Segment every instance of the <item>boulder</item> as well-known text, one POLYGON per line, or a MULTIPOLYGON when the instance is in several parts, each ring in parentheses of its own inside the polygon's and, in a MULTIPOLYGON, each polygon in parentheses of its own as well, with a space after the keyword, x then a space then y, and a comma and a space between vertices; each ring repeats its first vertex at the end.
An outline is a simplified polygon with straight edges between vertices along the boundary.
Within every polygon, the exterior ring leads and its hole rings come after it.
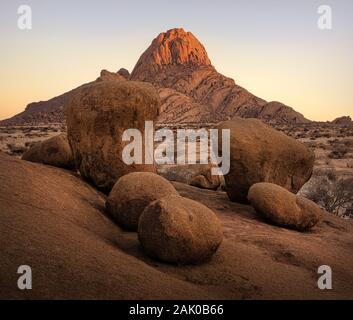
POLYGON ((23 154, 22 159, 27 161, 41 163, 48 165, 69 169, 75 169, 75 163, 72 151, 68 142, 66 134, 60 134, 49 139, 35 144, 27 151, 23 154))
POLYGON ((116 73, 122 76, 127 80, 130 78, 130 74, 128 70, 124 68, 122 68, 116 73))
POLYGON ((215 213, 207 207, 196 201, 174 195, 165 197, 150 204, 144 211, 140 218, 138 229, 138 235, 142 246, 147 255, 165 262, 183 264, 194 264, 203 262, 211 258, 221 244, 223 237, 221 225, 215 213))
POLYGON ((100 74, 100 77, 96 80, 97 82, 108 81, 113 81, 111 80, 120 81, 126 81, 126 78, 120 74, 118 73, 116 73, 110 72, 106 70, 102 70, 100 74))
POLYGON ((316 225, 320 218, 322 211, 319 206, 310 200, 301 196, 298 196, 277 185, 269 183, 256 183, 249 189, 248 199, 257 212, 275 224, 284 227, 292 228, 302 231, 309 229, 316 225))
MULTIPOLYGON (((314 160, 314 154, 302 143, 270 127, 259 120, 250 119, 235 118, 232 120, 221 123, 218 127, 220 129, 230 129, 230 172, 225 176, 226 188, 227 193, 230 199, 237 202, 246 203, 248 191, 253 184, 261 182, 270 182, 281 186, 296 194, 300 189, 310 178, 313 170, 314 160)), ((219 148, 221 151, 221 141, 219 141, 219 148)))
POLYGON ((200 173, 201 174, 196 176, 190 181, 190 185, 193 186, 203 189, 217 190, 220 186, 220 179, 218 175, 212 175, 211 168, 212 170, 212 166, 209 166, 209 167, 200 173))
POLYGON ((139 219, 143 211, 150 203, 163 197, 175 194, 178 195, 178 193, 170 182, 162 177, 150 172, 134 172, 126 175, 120 178, 109 195, 106 205, 107 211, 116 222, 125 229, 136 231, 138 226, 139 219))
MULTIPOLYGON (((92 182, 102 191, 109 192, 120 177, 131 172, 142 171, 155 172, 155 166, 151 164, 137 164, 127 165, 122 158, 122 152, 124 148, 131 141, 123 142, 122 135, 126 129, 138 129, 143 137, 145 129, 145 121, 153 121, 157 118, 160 101, 157 91, 151 84, 128 81, 108 81, 92 84, 81 89, 72 97, 66 108, 68 138, 73 151, 75 160, 82 176, 92 182)), ((144 138, 141 145, 144 151, 144 138)))
POLYGON ((209 169, 209 164, 187 164, 183 165, 177 164, 171 165, 161 165, 157 166, 157 170, 158 174, 170 181, 180 182, 183 183, 190 184, 193 179, 209 169))

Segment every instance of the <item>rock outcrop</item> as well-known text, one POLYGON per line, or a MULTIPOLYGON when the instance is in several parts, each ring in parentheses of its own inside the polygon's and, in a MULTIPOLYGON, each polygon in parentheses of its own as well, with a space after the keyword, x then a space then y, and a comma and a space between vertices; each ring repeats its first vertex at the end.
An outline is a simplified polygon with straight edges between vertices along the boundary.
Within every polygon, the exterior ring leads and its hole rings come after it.
POLYGON ((126 77, 125 76, 118 73, 114 73, 106 70, 102 70, 99 78, 97 78, 96 82, 109 81, 115 80, 118 81, 126 81, 126 77))
POLYGON ((316 225, 323 213, 319 206, 310 200, 300 196, 298 196, 277 185, 269 183, 256 183, 250 189, 248 195, 248 199, 257 212, 275 224, 284 227, 292 228, 302 231, 309 229, 316 225))
POLYGON ((203 124, 204 123, 216 123, 222 120, 222 117, 214 112, 211 106, 202 104, 198 102, 189 96, 185 94, 179 92, 173 89, 167 88, 162 88, 158 89, 161 100, 160 115, 158 118, 158 123, 163 124, 186 124, 192 122, 203 124))
MULTIPOLYGON (((123 250, 129 246, 129 240, 119 228, 104 215, 105 197, 68 171, 15 159, 0 152, 0 254, 1 258, 0 269, 0 299, 136 299, 163 299, 167 298, 176 299, 184 297, 208 299, 210 295, 192 284, 175 278, 147 265, 144 261, 123 250), (19 276, 17 273, 18 267, 25 264, 32 268, 33 290, 19 290, 17 284, 19 276)), ((138 241, 136 236, 136 247, 138 241)))
POLYGON ((259 112, 254 114, 253 118, 257 118, 266 122, 272 123, 289 124, 293 124, 300 123, 298 124, 308 123, 312 122, 306 119, 305 119, 303 115, 297 112, 290 107, 283 104, 284 103, 273 101, 264 105, 259 111, 259 112))
MULTIPOLYGON (((107 191, 111 190, 119 178, 128 173, 139 171, 148 171, 155 172, 154 164, 125 164, 122 153, 124 148, 131 141, 123 142, 123 132, 128 129, 138 129, 143 135, 145 131, 145 120, 156 121, 160 100, 157 92, 151 84, 128 81, 105 81, 84 87, 75 94, 67 105, 67 124, 68 138, 73 152, 77 167, 83 177, 94 183, 100 190, 107 191)), ((143 141, 141 152, 146 147, 143 141)))
POLYGON ((122 68, 116 73, 122 76, 127 80, 131 79, 130 78, 130 74, 128 70, 124 68, 122 68))
MULTIPOLYGON (((192 114, 193 106, 197 109, 203 109, 207 115, 211 112, 214 119, 220 118, 224 120, 238 116, 249 118, 259 118, 271 122, 302 123, 310 122, 304 116, 283 104, 276 102, 267 103, 266 101, 255 96, 243 88, 235 84, 234 80, 226 77, 216 71, 211 62, 204 47, 191 32, 186 32, 182 29, 171 29, 165 33, 161 33, 152 43, 150 47, 142 54, 131 75, 131 79, 149 82, 162 89, 164 100, 173 102, 173 109, 187 111, 182 121, 189 122, 196 122, 200 120, 192 114), (184 99, 176 99, 175 91, 190 98, 186 105, 184 99), (168 91, 162 88, 168 88, 174 91, 168 91)), ((168 117, 169 122, 177 123, 181 120, 177 118, 168 117)))
POLYGON ((184 267, 168 265, 149 258, 141 250, 137 234, 123 231, 107 217, 104 211, 105 197, 69 171, 20 160, 0 152, 0 299, 127 299, 131 300, 148 299, 188 300, 221 299, 350 299, 353 291, 353 263, 352 258, 353 222, 325 214, 312 232, 304 234, 295 231, 276 227, 263 222, 250 206, 230 202, 223 192, 204 190, 178 183, 173 184, 181 195, 200 202, 212 210, 221 221, 224 232, 224 239, 211 261, 200 266, 184 267), (317 268, 321 265, 329 265, 334 271, 334 290, 321 290, 317 288, 317 268), (24 264, 31 266, 33 273, 33 290, 18 290, 17 283, 19 278, 18 267, 24 264))
POLYGON ((182 264, 197 263, 205 262, 211 258, 220 245, 223 239, 222 229, 219 221, 215 214, 207 207, 195 201, 178 196, 168 196, 154 202, 149 205, 144 211, 140 218, 138 229, 138 236, 144 251, 150 256, 166 262, 182 264))
POLYGON ((353 122, 350 116, 345 116, 337 118, 333 121, 332 122, 333 124, 342 125, 344 125, 353 126, 353 122))
POLYGON ((178 194, 173 185, 167 180, 157 174, 146 172, 134 172, 126 175, 120 178, 113 188, 109 195, 106 205, 107 212, 119 225, 125 229, 137 231, 138 223, 140 217, 145 208, 152 202, 167 196, 178 194))
MULTIPOLYGON (((217 128, 230 130, 230 171, 225 177, 227 194, 231 200, 243 203, 247 201, 248 190, 253 184, 261 182, 270 182, 281 186, 296 194, 304 184, 308 181, 312 174, 314 162, 314 154, 302 143, 282 133, 273 129, 259 120, 255 119, 247 119, 237 118, 235 119, 221 123, 217 128)), ((222 150, 220 141, 219 150, 222 150)))
POLYGON ((186 32, 180 28, 176 28, 160 34, 152 42, 150 46, 142 55, 138 61, 131 75, 132 79, 143 81, 149 81, 154 79, 156 73, 160 71, 164 72, 164 67, 176 65, 196 66, 200 65, 211 66, 211 62, 204 47, 191 32, 186 32))
POLYGON ((60 134, 42 142, 38 142, 23 154, 22 159, 27 161, 41 163, 48 165, 69 169, 75 169, 75 163, 72 151, 68 142, 66 134, 60 134))

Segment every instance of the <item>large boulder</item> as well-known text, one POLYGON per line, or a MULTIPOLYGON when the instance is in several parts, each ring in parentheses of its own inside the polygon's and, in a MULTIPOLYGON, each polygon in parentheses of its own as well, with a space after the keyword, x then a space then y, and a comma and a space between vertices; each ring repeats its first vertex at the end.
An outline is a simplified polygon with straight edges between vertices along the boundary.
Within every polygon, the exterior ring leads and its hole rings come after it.
POLYGON ((125 229, 136 231, 138 226, 138 222, 141 215, 145 208, 152 202, 159 199, 173 194, 178 195, 178 193, 170 182, 164 178, 156 174, 148 172, 134 172, 126 175, 120 178, 113 188, 106 203, 106 207, 107 211, 116 222, 125 229))
POLYGON ((150 256, 169 263, 192 264, 203 262, 211 258, 221 244, 223 237, 222 229, 219 221, 215 213, 205 206, 198 202, 179 196, 169 196, 156 201, 150 204, 144 211, 140 218, 138 229, 138 236, 144 251, 150 256))
MULTIPOLYGON (((220 129, 230 129, 230 172, 225 176, 226 188, 227 193, 230 199, 237 202, 246 203, 248 191, 253 184, 261 182, 267 182, 274 183, 281 186, 296 194, 300 189, 310 178, 313 170, 314 160, 314 155, 305 145, 270 127, 259 120, 253 119, 248 119, 237 118, 222 123, 217 127, 220 129)), ((221 148, 221 141, 219 141, 219 148, 221 148)))
POLYGON ((128 70, 124 68, 122 68, 116 73, 122 76, 127 80, 130 78, 130 74, 128 70))
POLYGON ((300 196, 298 196, 277 185, 269 183, 256 183, 249 189, 248 199, 257 212, 275 224, 284 227, 292 228, 302 231, 312 228, 320 219, 322 212, 319 206, 310 200, 300 196))
POLYGON ((27 161, 41 163, 48 165, 69 169, 75 169, 75 163, 72 151, 68 142, 66 134, 60 134, 42 142, 38 142, 23 154, 22 159, 27 161))
MULTIPOLYGON (((145 83, 125 81, 107 81, 90 85, 79 90, 72 98, 66 108, 67 120, 68 138, 73 151, 77 166, 82 176, 92 182, 101 190, 106 192, 110 191, 118 179, 125 174, 138 171, 148 171, 155 172, 154 164, 137 164, 127 165, 122 158, 122 152, 125 146, 131 142, 122 142, 122 135, 126 129, 138 129, 144 136, 145 126, 145 121, 153 121, 157 119, 160 101, 157 91, 152 85, 145 83)), ((144 149, 144 138, 142 144, 144 149)))

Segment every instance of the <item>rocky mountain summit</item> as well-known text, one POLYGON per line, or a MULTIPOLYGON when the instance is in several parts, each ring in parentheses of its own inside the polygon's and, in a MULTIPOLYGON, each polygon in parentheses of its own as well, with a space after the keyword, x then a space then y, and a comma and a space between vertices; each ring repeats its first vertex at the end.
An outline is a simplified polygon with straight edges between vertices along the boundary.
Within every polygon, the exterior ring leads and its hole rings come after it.
POLYGON ((160 71, 164 72, 165 68, 175 65, 181 65, 196 66, 200 65, 207 66, 211 66, 211 62, 204 47, 191 32, 186 32, 182 29, 173 29, 158 35, 152 42, 151 46, 144 52, 138 61, 132 73, 132 79, 143 81, 149 81, 154 79, 156 73, 160 71))
MULTIPOLYGON (((200 108, 208 114, 213 113, 214 118, 228 119, 238 116, 246 118, 258 118, 272 122, 289 123, 305 123, 309 121, 291 108, 279 102, 269 102, 257 97, 235 83, 234 80, 219 73, 212 64, 203 45, 199 42, 191 32, 186 32, 182 29, 173 29, 159 35, 152 43, 150 47, 145 51, 137 63, 131 75, 131 80, 144 81, 152 83, 159 88, 169 88, 168 94, 162 89, 165 101, 170 96, 174 96, 178 93, 188 97, 200 108)), ((194 104, 186 103, 185 99, 180 99, 179 103, 173 106, 174 113, 182 112, 185 120, 193 122, 192 116, 194 104)))
MULTIPOLYGON (((268 102, 252 94, 245 89, 237 85, 234 80, 219 73, 212 64, 205 48, 197 38, 191 33, 178 28, 160 34, 153 40, 151 45, 141 56, 131 74, 125 69, 121 69, 116 73, 103 70, 97 81, 115 80, 120 81, 128 80, 141 81, 152 83, 158 90, 162 101, 158 122, 163 123, 212 123, 230 119, 236 116, 247 118, 258 118, 267 122, 292 124, 311 122, 293 109, 279 102, 268 102)), ((0 125, 18 125, 60 122, 65 122, 64 109, 68 100, 76 90, 76 89, 44 102, 32 103, 28 105, 25 111, 11 118, 0 122, 0 125)))

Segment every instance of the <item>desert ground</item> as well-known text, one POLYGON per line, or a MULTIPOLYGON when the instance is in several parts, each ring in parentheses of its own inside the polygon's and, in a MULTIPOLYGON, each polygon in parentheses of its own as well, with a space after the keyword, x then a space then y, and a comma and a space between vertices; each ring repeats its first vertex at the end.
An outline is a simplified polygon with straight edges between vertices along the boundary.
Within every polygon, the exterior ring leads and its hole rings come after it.
POLYGON ((302 142, 314 151, 316 160, 315 167, 319 169, 335 169, 343 176, 351 176, 353 173, 353 126, 345 126, 328 123, 313 123, 311 124, 285 126, 281 125, 275 126, 275 128, 302 142))
POLYGON ((65 125, 60 124, 49 124, 51 125, 29 126, 12 126, 0 127, 0 150, 10 155, 17 157, 21 157, 23 153, 31 147, 36 143, 50 138, 61 133, 66 131, 65 125))

